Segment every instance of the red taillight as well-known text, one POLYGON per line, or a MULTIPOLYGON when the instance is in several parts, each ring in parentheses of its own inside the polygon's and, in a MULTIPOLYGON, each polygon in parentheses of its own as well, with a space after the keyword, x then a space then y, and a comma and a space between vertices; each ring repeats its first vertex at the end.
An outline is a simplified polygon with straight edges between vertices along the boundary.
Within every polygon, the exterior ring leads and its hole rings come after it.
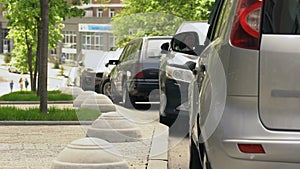
POLYGON ((231 42, 234 46, 249 49, 259 49, 259 38, 260 20, 260 16, 262 3, 261 0, 240 0, 238 4, 236 13, 232 27, 231 36, 231 42))
POLYGON ((140 79, 144 78, 144 73, 142 72, 137 73, 134 77, 134 78, 139 79, 140 79))
POLYGON ((246 153, 257 153, 264 154, 265 152, 265 151, 262 146, 261 144, 238 144, 238 147, 241 152, 246 153))
POLYGON ((137 72, 135 76, 134 77, 134 78, 139 79, 145 78, 144 77, 144 73, 142 72, 143 66, 141 63, 136 63, 135 66, 135 72, 137 72))

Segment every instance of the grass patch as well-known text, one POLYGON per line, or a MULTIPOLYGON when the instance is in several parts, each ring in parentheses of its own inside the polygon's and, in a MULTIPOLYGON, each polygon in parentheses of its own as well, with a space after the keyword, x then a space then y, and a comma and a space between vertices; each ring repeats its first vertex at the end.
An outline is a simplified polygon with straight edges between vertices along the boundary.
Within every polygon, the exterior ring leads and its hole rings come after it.
POLYGON ((8 106, 4 107, 0 107, 0 121, 93 121, 98 118, 101 114, 100 111, 88 109, 77 110, 73 109, 58 109, 54 107, 50 107, 47 114, 44 114, 40 113, 39 108, 34 108, 22 109, 11 106, 8 106))
MULTIPOLYGON (((11 93, 7 94, 6 94, 0 97, 0 101, 38 101, 40 100, 38 96, 37 97, 36 92, 30 91, 18 91, 14 92, 11 93)), ((62 92, 58 90, 54 90, 52 91, 48 91, 48 101, 62 101, 73 100, 73 99, 72 95, 60 93, 62 92)))

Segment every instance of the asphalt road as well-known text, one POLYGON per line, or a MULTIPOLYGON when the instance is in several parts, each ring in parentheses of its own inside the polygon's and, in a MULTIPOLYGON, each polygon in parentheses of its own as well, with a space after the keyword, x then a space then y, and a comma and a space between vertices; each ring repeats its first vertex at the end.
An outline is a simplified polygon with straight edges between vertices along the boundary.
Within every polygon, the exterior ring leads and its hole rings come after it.
MULTIPOLYGON (((168 169, 188 169, 189 153, 189 142, 186 136, 186 131, 180 124, 187 124, 187 121, 182 121, 170 127, 169 147, 168 158, 168 169)), ((16 91, 20 90, 19 83, 18 85, 18 80, 22 77, 23 79, 27 78, 30 79, 28 74, 23 75, 14 73, 9 73, 7 69, 8 67, 3 65, 2 59, 0 56, 0 95, 2 95, 10 92, 9 84, 10 80, 14 80, 14 87, 13 91, 16 91)), ((59 70, 52 69, 50 63, 48 71, 49 72, 48 77, 48 89, 52 90, 57 89, 63 85, 64 85, 65 81, 63 77, 56 76, 59 70)), ((154 118, 158 119, 158 107, 156 104, 151 111, 150 109, 144 112, 154 114, 154 118)), ((66 69, 66 75, 68 70, 66 69)))

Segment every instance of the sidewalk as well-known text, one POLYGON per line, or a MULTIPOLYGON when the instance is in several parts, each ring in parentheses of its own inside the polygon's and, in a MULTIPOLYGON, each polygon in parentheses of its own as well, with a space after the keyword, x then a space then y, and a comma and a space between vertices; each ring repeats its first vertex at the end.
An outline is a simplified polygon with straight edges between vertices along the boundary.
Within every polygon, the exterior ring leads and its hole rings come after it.
MULTIPOLYGON (((0 155, 1 153, 0 163, 1 169, 47 169, 51 167, 52 162, 63 149, 74 140, 85 138, 88 125, 30 125, 19 125, 18 126, 10 125, 0 126, 0 155)), ((136 111, 117 106, 117 111, 123 114, 129 119, 135 123, 141 128, 142 138, 140 141, 131 142, 111 143, 121 154, 128 163, 130 169, 167 169, 167 164, 168 140, 169 132, 168 127, 157 122, 158 114, 156 111, 136 111)))

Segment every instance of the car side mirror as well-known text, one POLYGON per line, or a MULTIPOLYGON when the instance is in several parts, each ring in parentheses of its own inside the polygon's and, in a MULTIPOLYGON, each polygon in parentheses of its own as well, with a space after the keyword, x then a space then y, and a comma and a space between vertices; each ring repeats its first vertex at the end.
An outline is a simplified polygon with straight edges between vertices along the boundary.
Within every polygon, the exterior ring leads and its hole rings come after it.
POLYGON ((81 61, 79 61, 78 64, 79 66, 83 66, 83 62, 81 61))
POLYGON ((170 45, 169 42, 165 42, 167 43, 163 43, 161 46, 161 53, 164 54, 168 53, 170 45))
POLYGON ((171 49, 176 52, 188 54, 192 55, 196 55, 199 53, 197 52, 196 52, 200 45, 199 42, 199 37, 197 33, 198 32, 189 31, 191 32, 185 32, 179 33, 173 36, 172 40, 171 41, 171 49))
POLYGON ((120 63, 120 61, 118 60, 109 60, 109 62, 104 65, 107 67, 110 65, 116 65, 120 63))

